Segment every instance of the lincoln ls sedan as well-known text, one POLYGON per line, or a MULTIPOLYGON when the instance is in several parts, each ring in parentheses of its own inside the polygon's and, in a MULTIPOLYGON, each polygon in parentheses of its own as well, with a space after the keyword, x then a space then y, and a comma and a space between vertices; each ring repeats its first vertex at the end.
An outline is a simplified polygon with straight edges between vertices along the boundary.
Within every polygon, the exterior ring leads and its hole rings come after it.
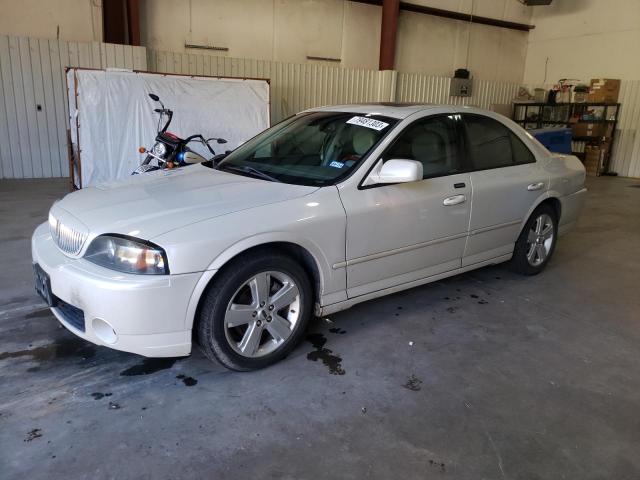
POLYGON ((575 225, 586 196, 584 167, 576 157, 550 153, 527 132, 503 116, 476 108, 432 105, 374 104, 324 107, 301 112, 260 133, 223 158, 173 170, 162 170, 70 193, 51 207, 48 222, 39 226, 32 236, 32 256, 37 288, 59 321, 71 332, 95 344, 150 357, 188 356, 195 341, 209 358, 237 371, 263 368, 283 358, 300 342, 311 317, 334 313, 365 301, 488 265, 508 262, 511 269, 525 275, 539 274, 549 262, 559 236, 575 225))

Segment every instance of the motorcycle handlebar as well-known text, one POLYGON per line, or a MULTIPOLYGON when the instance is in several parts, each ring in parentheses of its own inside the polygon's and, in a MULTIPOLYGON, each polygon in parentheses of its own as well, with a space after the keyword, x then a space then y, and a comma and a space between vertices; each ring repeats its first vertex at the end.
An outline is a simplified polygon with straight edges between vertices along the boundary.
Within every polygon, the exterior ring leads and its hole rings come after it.
POLYGON ((212 155, 216 155, 214 151, 210 146, 207 140, 200 134, 196 134, 189 137, 185 139, 185 144, 191 142, 189 141, 198 140, 208 148, 212 155))
POLYGON ((159 113, 166 114, 168 117, 167 121, 161 131, 161 133, 165 133, 168 128, 171 122, 173 114, 172 110, 168 109, 161 109, 163 110, 159 113))

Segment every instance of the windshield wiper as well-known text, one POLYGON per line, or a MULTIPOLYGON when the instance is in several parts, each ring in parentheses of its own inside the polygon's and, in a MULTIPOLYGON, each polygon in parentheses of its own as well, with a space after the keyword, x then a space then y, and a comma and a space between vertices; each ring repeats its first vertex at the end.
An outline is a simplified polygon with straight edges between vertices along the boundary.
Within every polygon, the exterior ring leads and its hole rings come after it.
POLYGON ((248 166, 236 166, 222 165, 218 168, 224 171, 225 169, 249 174, 266 180, 281 183, 281 180, 271 176, 255 168, 248 166))

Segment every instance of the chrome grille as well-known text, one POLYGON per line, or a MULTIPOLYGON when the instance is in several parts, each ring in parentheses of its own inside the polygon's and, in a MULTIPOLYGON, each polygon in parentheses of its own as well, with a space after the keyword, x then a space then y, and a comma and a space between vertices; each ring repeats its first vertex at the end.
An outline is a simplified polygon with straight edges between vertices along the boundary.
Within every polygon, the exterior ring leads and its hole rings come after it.
POLYGON ((81 250, 88 234, 64 224, 51 213, 49 215, 49 224, 52 237, 57 246, 65 253, 71 255, 77 255, 81 250))

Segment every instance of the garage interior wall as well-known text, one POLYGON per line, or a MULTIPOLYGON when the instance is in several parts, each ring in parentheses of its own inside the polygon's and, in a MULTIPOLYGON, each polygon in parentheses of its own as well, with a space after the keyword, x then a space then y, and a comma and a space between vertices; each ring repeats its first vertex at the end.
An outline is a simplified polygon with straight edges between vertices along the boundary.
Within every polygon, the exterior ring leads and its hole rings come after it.
MULTIPOLYGON (((378 69, 382 7, 344 0, 219 0, 212 2, 205 0, 155 0, 143 2, 141 14, 141 30, 142 44, 153 50, 198 53, 186 48, 184 43, 229 48, 226 54, 232 57, 306 64, 308 56, 340 59, 335 64, 349 68, 378 69), (172 27, 167 29, 166 18, 172 18, 172 27)), ((469 34, 472 41, 469 67, 477 78, 517 82, 522 78, 528 33, 445 19, 423 14, 400 11, 395 70, 433 75, 452 75, 454 69, 465 65, 469 34)), ((467 13, 478 15, 529 24, 531 9, 515 0, 413 0, 411 3, 467 13)))
POLYGON ((0 36, 0 178, 21 178, 64 177, 69 176, 66 133, 68 122, 68 111, 65 74, 65 67, 70 66, 92 68, 120 68, 146 70, 146 50, 142 47, 137 47, 90 42, 85 43, 20 37, 0 36))
POLYGON ((102 41, 102 0, 0 0, 0 34, 6 35, 53 39, 80 42, 102 41))
POLYGON ((533 7, 532 23, 536 26, 529 34, 523 82, 530 84, 537 84, 556 81, 561 78, 578 79, 588 83, 591 78, 603 77, 627 80, 640 80, 640 63, 637 50, 640 45, 640 0, 556 0, 550 6, 540 7, 533 7), (545 81, 545 62, 547 73, 545 81))
MULTIPOLYGON (((141 0, 140 5, 141 44, 151 49, 184 53, 203 53, 196 50, 186 49, 185 44, 205 45, 229 49, 225 51, 212 51, 211 55, 295 63, 308 63, 307 56, 337 59, 332 64, 350 68, 378 69, 382 7, 342 0, 141 0)), ((527 43, 527 33, 409 12, 400 11, 397 41, 398 51, 395 70, 443 76, 451 75, 454 69, 467 65, 467 40, 471 39, 468 67, 478 79, 521 82, 527 43)), ((0 0, 0 34, 57 39, 82 42, 102 40, 102 0, 20 0, 0 0)), ((415 4, 521 23, 530 23, 531 8, 523 5, 517 0, 410 0, 415 4)))

